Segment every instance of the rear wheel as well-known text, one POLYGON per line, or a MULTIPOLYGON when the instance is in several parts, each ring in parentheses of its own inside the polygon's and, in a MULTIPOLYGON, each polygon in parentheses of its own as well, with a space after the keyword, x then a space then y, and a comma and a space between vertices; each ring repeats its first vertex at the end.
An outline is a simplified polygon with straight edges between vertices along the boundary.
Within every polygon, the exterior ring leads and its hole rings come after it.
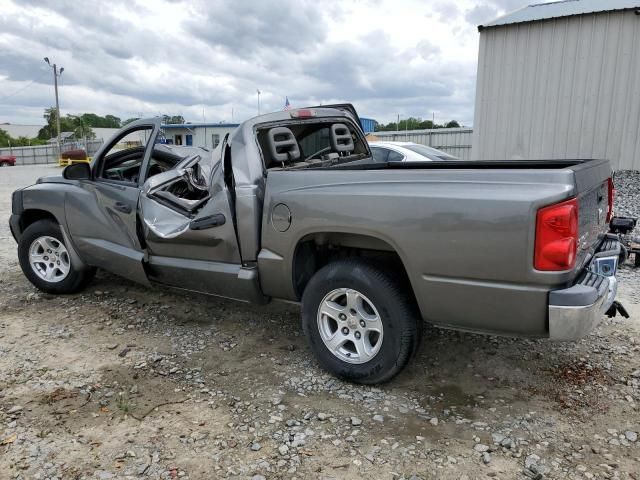
POLYGON ((367 384, 381 383, 389 380, 402 370, 418 346, 422 324, 412 297, 403 283, 379 268, 362 261, 346 260, 329 264, 316 273, 309 282, 303 295, 302 312, 303 329, 311 347, 321 366, 332 374, 351 381, 367 384))
POLYGON ((7 167, 11 164, 9 162, 3 161, 1 162, 0 163, 0 167, 7 167))
POLYGON ((39 220, 26 228, 19 241, 18 250, 19 261, 23 272, 29 281, 39 289, 47 293, 60 294, 74 293, 84 289, 96 273, 94 268, 81 269, 74 265, 65 243, 59 225, 50 220, 39 220))

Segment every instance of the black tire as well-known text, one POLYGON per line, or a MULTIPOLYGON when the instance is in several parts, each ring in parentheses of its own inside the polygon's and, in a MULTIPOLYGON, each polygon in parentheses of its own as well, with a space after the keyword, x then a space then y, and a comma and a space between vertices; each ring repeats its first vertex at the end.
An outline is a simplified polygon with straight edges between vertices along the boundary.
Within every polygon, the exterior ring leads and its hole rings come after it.
POLYGON ((401 371, 416 351, 420 342, 423 323, 407 282, 388 273, 378 267, 361 260, 340 260, 325 266, 312 277, 304 291, 302 302, 302 325, 304 333, 315 356, 323 369, 343 379, 362 384, 375 384, 388 381, 401 371), (318 324, 318 311, 324 298, 331 292, 341 288, 354 289, 366 296, 375 306, 382 321, 383 329, 382 344, 377 354, 369 362, 357 364, 348 363, 332 353, 323 341, 318 324))
POLYGON ((20 265, 24 274, 27 278, 35 287, 44 292, 54 294, 70 294, 78 292, 82 290, 88 285, 95 275, 96 268, 89 268, 79 269, 69 258, 70 268, 68 274, 64 279, 56 282, 50 282, 37 275, 30 264, 29 251, 32 244, 36 239, 45 236, 53 237, 66 247, 62 233, 59 225, 53 221, 49 220, 39 220, 28 226, 23 233, 18 244, 18 254, 20 265))
POLYGON ((635 256, 634 263, 635 267, 640 267, 640 253, 635 253, 634 256, 635 256))

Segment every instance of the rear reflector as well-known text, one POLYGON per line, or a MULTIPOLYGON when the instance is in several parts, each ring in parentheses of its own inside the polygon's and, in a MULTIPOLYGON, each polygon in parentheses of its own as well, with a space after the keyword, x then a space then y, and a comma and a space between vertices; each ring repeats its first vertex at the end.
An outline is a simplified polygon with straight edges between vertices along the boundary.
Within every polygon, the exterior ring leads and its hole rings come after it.
POLYGON ((612 177, 608 177, 608 206, 606 222, 610 223, 613 218, 614 214, 615 187, 612 177))
POLYGON ((539 209, 537 213, 534 258, 534 268, 543 271, 562 271, 571 269, 575 266, 578 235, 578 205, 576 198, 539 209))
POLYGON ((312 109, 300 109, 296 110, 291 110, 289 115, 293 118, 308 118, 315 117, 316 115, 316 110, 312 109))

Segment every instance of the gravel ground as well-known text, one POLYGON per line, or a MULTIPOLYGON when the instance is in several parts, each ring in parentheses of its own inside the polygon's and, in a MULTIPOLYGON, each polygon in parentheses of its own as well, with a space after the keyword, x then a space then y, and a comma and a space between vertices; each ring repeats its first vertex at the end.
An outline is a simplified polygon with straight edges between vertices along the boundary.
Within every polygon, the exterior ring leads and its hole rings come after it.
MULTIPOLYGON (((639 272, 626 266, 620 271, 621 298, 633 318, 606 320, 590 337, 575 344, 491 337, 428 329, 419 355, 397 379, 379 388, 355 386, 335 379, 318 369, 300 333, 298 307, 276 303, 260 308, 216 299, 138 286, 102 272, 84 293, 73 296, 52 296, 38 293, 21 274, 5 219, 0 224, 0 472, 0 478, 33 479, 191 478, 286 479, 481 479, 490 477, 504 479, 640 479, 640 323, 639 272)), ((19 167, 0 170, 0 218, 6 219, 10 209, 10 192, 52 169, 19 167)), ((638 205, 639 194, 629 204, 638 205)))
POLYGON ((621 171, 616 173, 615 178, 616 193, 615 208, 616 215, 623 216, 640 217, 640 171, 621 171))
MULTIPOLYGON (((616 194, 615 209, 615 215, 640 218, 640 171, 621 171, 615 177, 616 194)), ((631 232, 623 237, 623 241, 627 244, 630 242, 634 244, 640 244, 640 225, 636 225, 636 228, 631 232)))

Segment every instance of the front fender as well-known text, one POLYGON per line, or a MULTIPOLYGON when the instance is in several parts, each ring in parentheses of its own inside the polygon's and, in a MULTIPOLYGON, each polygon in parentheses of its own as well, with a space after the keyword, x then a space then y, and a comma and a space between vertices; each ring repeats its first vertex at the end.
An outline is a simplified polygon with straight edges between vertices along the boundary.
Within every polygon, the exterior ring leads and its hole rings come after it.
POLYGON ((10 219, 10 226, 14 238, 19 241, 25 229, 32 223, 41 219, 51 218, 57 222, 61 229, 63 237, 73 264, 82 269, 89 267, 79 254, 68 228, 65 212, 65 198, 67 193, 68 185, 60 183, 40 183, 35 185, 14 191, 12 198, 12 215, 10 219))

